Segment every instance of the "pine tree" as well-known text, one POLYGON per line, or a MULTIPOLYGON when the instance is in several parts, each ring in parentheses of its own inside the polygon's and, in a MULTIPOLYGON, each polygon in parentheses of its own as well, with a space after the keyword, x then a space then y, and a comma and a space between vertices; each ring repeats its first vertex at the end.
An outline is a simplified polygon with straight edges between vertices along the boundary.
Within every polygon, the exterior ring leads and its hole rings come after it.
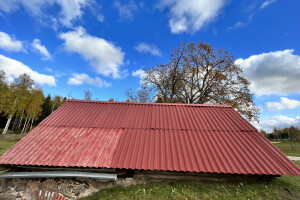
POLYGON ((52 102, 50 94, 44 99, 44 102, 42 106, 42 111, 41 120, 43 120, 48 116, 51 114, 52 110, 52 102))

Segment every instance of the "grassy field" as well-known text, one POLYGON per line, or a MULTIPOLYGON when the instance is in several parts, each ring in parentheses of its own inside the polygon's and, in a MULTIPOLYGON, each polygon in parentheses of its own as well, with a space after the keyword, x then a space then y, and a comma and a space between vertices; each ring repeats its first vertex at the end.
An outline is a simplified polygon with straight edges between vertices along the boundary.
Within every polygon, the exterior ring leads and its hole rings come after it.
MULTIPOLYGON (((87 200, 110 199, 126 200, 125 199, 156 199, 160 200, 171 199, 229 199, 265 199, 263 200, 272 199, 287 199, 296 200, 300 199, 300 176, 283 176, 271 182, 262 182, 250 183, 234 182, 230 183, 226 182, 210 182, 188 181, 158 182, 153 182, 148 184, 135 186, 123 187, 117 187, 103 191, 84 199, 87 200)), ((24 136, 24 134, 9 134, 5 136, 0 136, 0 156, 24 136)), ((296 156, 300 156, 300 149, 297 147, 300 143, 293 144, 293 150, 289 142, 281 142, 279 143, 273 143, 287 155, 296 156)), ((295 162, 296 163, 300 168, 300 162, 295 162)))
POLYGON ((0 155, 1 155, 9 149, 20 140, 27 134, 7 134, 4 136, 0 135, 0 155))
POLYGON ((272 141, 272 142, 276 147, 280 149, 280 151, 284 153, 285 155, 292 156, 299 156, 300 158, 300 141, 295 142, 285 141, 272 141))
MULTIPOLYGON (((275 199, 283 199, 300 200, 300 176, 296 177, 290 176, 283 176, 271 182, 247 183, 237 182, 233 183, 223 182, 211 182, 189 181, 158 182, 153 182, 149 184, 125 187, 117 187, 102 191, 94 195, 84 199, 85 200, 116 199, 120 200, 131 199, 153 199, 157 200, 174 199, 212 199, 216 200, 235 199, 243 199, 247 200, 251 199, 255 200, 264 199, 262 200, 275 199)), ((300 161, 296 164, 300 167, 300 161)))

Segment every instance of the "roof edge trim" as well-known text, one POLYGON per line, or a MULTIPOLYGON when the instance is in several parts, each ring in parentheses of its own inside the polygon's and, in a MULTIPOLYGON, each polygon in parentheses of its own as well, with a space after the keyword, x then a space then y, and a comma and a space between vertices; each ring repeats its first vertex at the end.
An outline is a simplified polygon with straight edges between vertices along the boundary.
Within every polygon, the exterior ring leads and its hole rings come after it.
POLYGON ((232 108, 232 106, 231 105, 221 104, 192 104, 174 103, 152 103, 134 102, 120 102, 104 101, 86 100, 68 99, 67 102, 71 102, 86 103, 91 103, 108 104, 121 104, 138 105, 153 105, 158 106, 156 105, 167 106, 178 106, 195 107, 219 107, 232 108))

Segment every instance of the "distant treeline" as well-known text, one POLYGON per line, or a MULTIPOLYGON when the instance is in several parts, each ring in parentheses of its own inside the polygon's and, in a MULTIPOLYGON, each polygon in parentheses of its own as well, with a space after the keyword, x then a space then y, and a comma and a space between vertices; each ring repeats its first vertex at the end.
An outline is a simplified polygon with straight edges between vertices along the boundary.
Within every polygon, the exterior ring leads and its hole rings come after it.
POLYGON ((0 70, 0 114, 1 112, 0 121, 0 126, 4 128, 2 134, 6 134, 8 130, 18 133, 30 130, 33 126, 33 125, 38 123, 44 119, 60 106, 61 106, 66 99, 60 96, 56 96, 53 98, 49 95, 45 97, 41 89, 35 83, 28 74, 22 74, 11 83, 7 83, 6 79, 7 80, 5 72, 0 70))
POLYGON ((295 141, 300 140, 300 127, 290 126, 291 127, 281 128, 274 128, 272 132, 270 133, 265 133, 267 132, 263 130, 259 131, 267 138, 271 140, 277 139, 278 140, 291 140, 295 141))

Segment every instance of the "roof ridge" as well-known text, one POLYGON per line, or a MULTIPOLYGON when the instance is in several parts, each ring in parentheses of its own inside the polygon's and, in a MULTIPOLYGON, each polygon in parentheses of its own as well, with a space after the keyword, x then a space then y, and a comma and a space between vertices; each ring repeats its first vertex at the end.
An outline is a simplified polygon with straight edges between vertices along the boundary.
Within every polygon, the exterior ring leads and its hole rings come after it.
POLYGON ((177 106, 194 107, 219 107, 228 108, 232 108, 232 106, 231 105, 223 104, 192 104, 174 103, 153 103, 135 102, 125 102, 113 101, 115 102, 109 101, 105 101, 87 100, 82 100, 72 99, 68 99, 67 102, 72 102, 87 103, 91 103, 108 104, 123 104, 140 105, 146 105, 163 106, 177 106))
POLYGON ((44 124, 40 123, 39 125, 41 126, 48 127, 63 127, 80 128, 91 128, 104 129, 108 129, 112 130, 117 129, 132 129, 149 130, 162 130, 166 131, 170 130, 179 131, 205 131, 222 132, 259 132, 256 130, 246 130, 242 129, 238 130, 226 130, 208 129, 192 129, 168 128, 141 128, 123 127, 110 127, 92 126, 94 127, 88 126, 81 126, 63 125, 52 125, 44 124))

